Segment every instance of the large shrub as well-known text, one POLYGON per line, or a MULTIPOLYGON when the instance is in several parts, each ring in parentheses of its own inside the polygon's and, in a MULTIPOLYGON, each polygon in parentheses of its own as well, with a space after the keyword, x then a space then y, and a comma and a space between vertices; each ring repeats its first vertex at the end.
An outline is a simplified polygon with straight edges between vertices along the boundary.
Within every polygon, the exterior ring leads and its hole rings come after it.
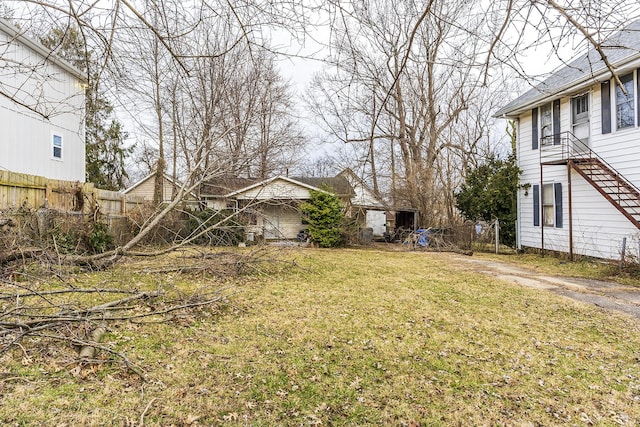
POLYGON ((516 205, 516 199, 520 170, 517 166, 515 156, 511 155, 505 160, 493 157, 489 158, 485 163, 467 173, 465 180, 460 189, 456 194, 456 205, 466 219, 473 221, 483 220, 488 222, 499 218, 501 230, 500 234, 502 243, 509 246, 514 246, 516 242, 515 227, 515 222, 517 218, 516 205))
POLYGON ((330 192, 324 191, 310 191, 311 198, 300 205, 301 212, 305 221, 308 225, 308 229, 311 240, 316 243, 321 247, 336 247, 344 244, 344 232, 343 228, 344 220, 344 212, 342 204, 339 198, 330 192))

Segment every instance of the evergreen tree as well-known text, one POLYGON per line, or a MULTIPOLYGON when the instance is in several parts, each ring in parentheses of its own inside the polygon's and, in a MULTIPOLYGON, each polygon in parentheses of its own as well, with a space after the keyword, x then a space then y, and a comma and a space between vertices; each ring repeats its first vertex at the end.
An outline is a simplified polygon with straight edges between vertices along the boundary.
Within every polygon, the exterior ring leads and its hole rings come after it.
POLYGON ((467 173, 465 181, 456 195, 456 205, 466 219, 474 221, 482 220, 489 221, 496 219, 500 220, 500 234, 502 243, 509 246, 515 246, 516 241, 515 224, 517 217, 516 200, 520 171, 517 165, 515 151, 515 138, 514 123, 510 123, 511 129, 507 128, 507 132, 511 139, 512 151, 506 160, 493 156, 489 158, 481 165, 467 173))
POLYGON ((95 70, 96 65, 92 57, 92 51, 88 49, 82 34, 76 27, 69 27, 63 28, 55 27, 45 36, 40 38, 41 43, 53 51, 60 57, 85 73, 87 77, 85 123, 86 161, 86 179, 100 188, 111 190, 118 190, 124 188, 126 177, 125 163, 127 156, 132 153, 133 147, 125 147, 125 141, 128 135, 124 130, 122 125, 114 116, 113 107, 100 88, 99 73, 95 70))
POLYGON ((309 226, 309 233, 311 240, 315 242, 321 247, 335 247, 344 243, 343 222, 344 224, 344 213, 342 204, 339 198, 335 195, 327 191, 310 191, 311 198, 300 205, 300 209, 309 226))

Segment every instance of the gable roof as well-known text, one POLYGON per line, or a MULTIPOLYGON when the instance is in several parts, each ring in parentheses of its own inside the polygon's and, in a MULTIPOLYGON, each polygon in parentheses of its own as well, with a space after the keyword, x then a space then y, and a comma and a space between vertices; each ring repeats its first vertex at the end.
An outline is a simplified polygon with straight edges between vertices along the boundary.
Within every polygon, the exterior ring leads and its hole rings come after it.
POLYGON ((244 188, 239 189, 230 193, 225 196, 228 197, 233 197, 238 195, 249 191, 259 187, 266 187, 270 184, 276 181, 280 180, 301 187, 305 188, 309 190, 318 191, 323 191, 321 189, 295 179, 283 176, 276 176, 265 180, 257 182, 244 188))
POLYGON ((265 187, 269 185, 273 182, 279 180, 310 190, 317 191, 322 191, 325 186, 338 197, 343 198, 350 199, 356 194, 347 178, 341 175, 334 177, 299 177, 291 178, 287 176, 276 176, 263 180, 226 176, 207 181, 201 188, 201 196, 212 198, 220 197, 231 198, 259 187, 265 187))
POLYGON ((355 174, 351 168, 346 168, 337 175, 343 177, 349 181, 354 193, 352 200, 354 204, 362 207, 385 208, 386 210, 390 210, 390 208, 386 201, 380 197, 369 187, 365 181, 355 174), (364 204, 366 197, 375 202, 372 204, 364 204), (360 194, 358 194, 357 187, 360 187, 360 194))
MULTIPOLYGON (((127 194, 140 186, 147 181, 155 178, 156 172, 152 171, 151 173, 139 180, 135 183, 126 189, 122 190, 122 193, 127 194)), ((172 177, 171 177, 165 173, 163 175, 165 181, 168 181, 172 185, 176 186, 176 188, 182 188, 183 184, 178 181, 174 181, 172 177)), ((192 191, 192 192, 188 193, 191 197, 196 198, 196 194, 192 191)))
POLYGON ((203 183, 200 189, 201 195, 207 197, 221 197, 240 190, 245 189, 261 181, 257 179, 237 177, 229 175, 225 175, 211 179, 203 183))
MULTIPOLYGON (((493 117, 513 117, 544 102, 585 89, 594 83, 609 79, 611 74, 596 48, 592 48, 585 54, 581 55, 565 66, 554 72, 544 81, 509 103, 495 113, 493 117)), ((636 59, 640 59, 640 20, 631 23, 622 30, 612 35, 601 44, 604 54, 617 72, 625 72, 625 66, 636 59)))
POLYGON ((82 82, 86 82, 87 79, 85 74, 79 69, 56 55, 49 49, 40 43, 25 35, 25 32, 15 26, 10 22, 4 19, 0 18, 0 30, 10 37, 9 44, 14 39, 18 41, 33 51, 37 53, 58 66, 82 82))
POLYGON ((330 190, 337 196, 341 198, 350 199, 355 195, 355 193, 348 180, 343 176, 338 175, 334 177, 298 177, 292 178, 296 181, 312 186, 317 189, 321 189, 326 186, 330 190))

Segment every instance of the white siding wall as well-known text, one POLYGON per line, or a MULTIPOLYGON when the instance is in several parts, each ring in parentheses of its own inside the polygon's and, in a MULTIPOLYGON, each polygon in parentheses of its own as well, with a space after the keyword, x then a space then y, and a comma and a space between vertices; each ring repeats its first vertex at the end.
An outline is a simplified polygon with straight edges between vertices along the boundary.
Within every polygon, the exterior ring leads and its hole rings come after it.
POLYGON ((282 239, 295 240, 299 231, 306 228, 302 223, 301 216, 298 210, 293 207, 285 205, 270 205, 266 204, 261 206, 262 214, 261 221, 263 226, 265 239, 270 240, 280 240, 282 239))
POLYGON ((282 179, 277 179, 267 183, 266 185, 263 185, 252 188, 237 195, 236 198, 240 200, 275 200, 279 199, 300 200, 305 200, 310 198, 310 194, 308 189, 282 179))
POLYGON ((520 181, 522 185, 530 185, 530 188, 519 190, 518 199, 520 216, 519 220, 520 236, 520 245, 538 248, 541 247, 541 235, 539 227, 533 227, 533 190, 532 186, 539 183, 540 176, 539 161, 539 151, 531 149, 531 139, 532 141, 531 127, 532 113, 529 111, 519 117, 519 139, 517 143, 517 153, 519 166, 522 171, 520 181))
POLYGON ((19 104, 4 96, 0 96, 0 119, 2 134, 0 141, 0 169, 57 179, 85 182, 84 107, 84 89, 81 81, 66 71, 0 31, 0 89, 4 92, 10 94, 19 104), (53 159, 52 137, 54 133, 63 137, 62 159, 53 159), (19 103, 24 104, 42 114, 32 111, 19 103))
POLYGON ((284 239, 295 240, 299 231, 306 228, 302 223, 301 216, 298 209, 290 205, 291 201, 300 200, 308 200, 310 197, 309 189, 291 182, 285 179, 278 178, 261 185, 247 190, 235 196, 238 200, 266 201, 258 206, 261 213, 258 219, 258 226, 262 227, 264 238, 268 240, 279 240, 284 239), (279 199, 282 203, 278 204, 279 199))
MULTIPOLYGON (((639 256, 639 230, 577 173, 572 171, 573 252, 578 254, 610 259, 619 259, 623 238, 627 237, 627 253, 639 256)), ((628 180, 640 188, 640 127, 615 131, 615 117, 612 117, 612 133, 603 135, 601 131, 601 113, 600 84, 591 88, 590 110, 591 138, 591 148, 615 168, 628 180)), ((562 183, 563 199, 563 229, 544 227, 544 245, 545 249, 569 252, 569 195, 567 166, 544 166, 543 175, 545 183, 558 182, 562 183)), ((521 184, 540 184, 539 151, 531 149, 531 111, 519 116, 518 163, 523 172, 521 176, 521 184)), ((518 192, 519 216, 519 242, 520 246, 541 248, 541 226, 533 227, 533 192, 530 188, 518 192)), ((571 121, 570 98, 566 97, 561 100, 561 132, 571 130, 571 121)), ((612 99, 612 108, 615 112, 615 100, 612 99)), ((539 218, 542 225, 542 212, 539 218)))
MULTIPOLYGON (((140 183, 134 188, 128 191, 127 194, 129 194, 140 197, 144 200, 153 201, 154 197, 155 185, 155 175, 151 175, 142 182, 140 183)), ((171 181, 165 179, 163 185, 163 202, 171 202, 173 195, 173 185, 171 181)))
POLYGON ((373 236, 383 236, 386 230, 386 211, 367 210, 366 215, 366 227, 369 227, 373 229, 373 236))
POLYGON ((354 195, 351 201, 353 205, 362 206, 378 207, 383 208, 385 207, 383 203, 379 200, 371 190, 364 185, 360 179, 350 173, 347 173, 343 175, 349 182, 354 192, 354 195))

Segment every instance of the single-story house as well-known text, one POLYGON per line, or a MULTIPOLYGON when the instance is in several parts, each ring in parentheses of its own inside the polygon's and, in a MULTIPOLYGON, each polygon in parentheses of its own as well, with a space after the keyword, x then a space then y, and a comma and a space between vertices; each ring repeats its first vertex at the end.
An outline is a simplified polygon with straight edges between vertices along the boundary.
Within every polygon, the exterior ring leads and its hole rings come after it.
POLYGON ((360 227, 374 229, 374 235, 382 237, 387 228, 387 215, 388 209, 382 200, 377 198, 369 188, 350 171, 345 171, 337 176, 320 178, 316 177, 294 177, 278 176, 264 180, 257 180, 223 177, 206 183, 202 188, 200 196, 207 207, 218 210, 231 208, 242 211, 250 224, 246 231, 253 237, 260 236, 267 240, 292 240, 297 238, 299 232, 307 228, 302 219, 299 209, 300 204, 311 197, 310 191, 329 191, 337 195, 344 203, 346 216, 357 219, 360 227))

